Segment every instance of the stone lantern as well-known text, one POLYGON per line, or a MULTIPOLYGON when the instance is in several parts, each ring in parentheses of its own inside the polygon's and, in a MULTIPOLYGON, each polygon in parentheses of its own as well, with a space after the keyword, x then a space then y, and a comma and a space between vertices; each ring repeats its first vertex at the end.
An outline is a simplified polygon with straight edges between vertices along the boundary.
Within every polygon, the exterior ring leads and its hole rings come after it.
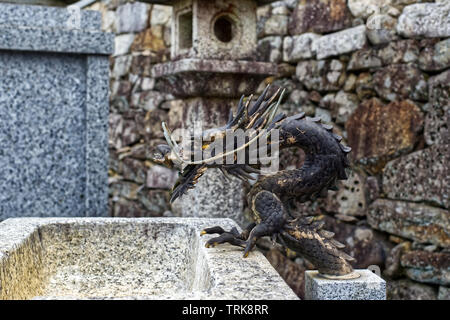
MULTIPOLYGON (((160 91, 169 92, 182 101, 182 126, 189 128, 196 122, 201 121, 203 130, 226 123, 229 109, 234 108, 242 94, 248 95, 255 92, 261 82, 269 76, 276 74, 277 66, 271 63, 255 61, 257 44, 256 23, 256 6, 273 2, 268 0, 151 0, 146 2, 173 6, 172 21, 172 34, 171 61, 155 65, 152 70, 152 74, 157 80, 157 87, 160 91)), ((219 217, 230 217, 243 224, 242 210, 243 202, 242 186, 240 181, 227 182, 220 172, 210 169, 193 190, 179 200, 181 215, 186 216, 219 217)))

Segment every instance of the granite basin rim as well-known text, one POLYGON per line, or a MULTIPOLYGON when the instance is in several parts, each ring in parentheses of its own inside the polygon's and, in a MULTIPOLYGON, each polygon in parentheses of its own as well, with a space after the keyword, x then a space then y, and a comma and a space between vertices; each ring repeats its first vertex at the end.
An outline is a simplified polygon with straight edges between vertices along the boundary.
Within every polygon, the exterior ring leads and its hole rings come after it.
POLYGON ((219 225, 226 229, 239 226, 230 219, 180 218, 11 218, 0 223, 0 299, 7 299, 281 299, 298 299, 261 253, 254 250, 247 259, 242 259, 242 249, 227 244, 208 249, 203 246, 212 235, 199 236, 204 227, 219 225))

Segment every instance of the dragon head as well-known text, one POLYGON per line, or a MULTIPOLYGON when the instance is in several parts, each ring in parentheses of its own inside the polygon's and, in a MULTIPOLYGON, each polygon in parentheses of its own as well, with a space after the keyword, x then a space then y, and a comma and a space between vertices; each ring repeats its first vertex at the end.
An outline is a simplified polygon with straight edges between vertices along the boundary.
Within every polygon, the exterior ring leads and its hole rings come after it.
POLYGON ((225 126, 203 131, 201 139, 201 151, 207 150, 211 152, 209 157, 198 160, 193 159, 194 141, 193 137, 188 137, 180 147, 163 121, 162 126, 167 145, 158 145, 153 152, 153 161, 170 168, 176 168, 179 172, 179 176, 172 190, 171 199, 171 203, 189 190, 194 188, 199 179, 205 172, 208 168, 215 167, 221 169, 224 174, 228 177, 228 173, 236 176, 239 178, 248 178, 248 173, 255 173, 255 169, 251 168, 247 165, 226 165, 223 160, 227 155, 236 154, 239 150, 244 150, 251 144, 257 141, 258 138, 269 132, 284 118, 283 114, 275 115, 283 95, 283 91, 279 96, 280 89, 275 92, 272 96, 266 99, 266 95, 269 87, 269 85, 257 100, 252 103, 252 95, 246 99, 243 95, 239 102, 236 115, 230 110, 229 120, 225 126), (228 141, 226 141, 227 131, 234 131, 238 129, 253 129, 255 134, 251 137, 242 145, 235 145, 233 139, 233 144, 231 149, 222 150, 228 141), (221 159, 224 164, 218 165, 216 161, 221 159), (219 150, 214 148, 218 145, 222 146, 219 150), (275 98, 279 95, 278 101, 274 102, 275 98))

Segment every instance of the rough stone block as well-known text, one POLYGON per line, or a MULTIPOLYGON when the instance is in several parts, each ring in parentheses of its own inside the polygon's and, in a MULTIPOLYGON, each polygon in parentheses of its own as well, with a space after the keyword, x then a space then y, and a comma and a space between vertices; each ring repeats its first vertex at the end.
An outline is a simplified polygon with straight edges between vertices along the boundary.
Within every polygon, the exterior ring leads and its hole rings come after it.
POLYGON ((323 36, 315 40, 312 44, 312 50, 316 53, 317 59, 323 59, 331 56, 335 56, 351 52, 360 49, 365 45, 367 41, 366 34, 366 29, 365 25, 359 26, 323 36))
POLYGON ((406 270, 406 275, 413 280, 420 282, 450 286, 450 253, 446 252, 410 251, 401 256, 401 264, 406 270))
POLYGON ((116 11, 116 33, 120 34, 123 33, 132 33, 139 32, 143 30, 147 27, 148 19, 148 13, 150 6, 147 4, 140 2, 133 3, 127 3, 118 7, 116 11))
POLYGON ((318 271, 306 271, 305 276, 305 299, 310 300, 386 300, 386 282, 381 278, 369 270, 354 270, 361 275, 360 278, 348 280, 332 280, 323 278, 318 275, 318 271))
POLYGON ((445 40, 438 42, 432 46, 425 48, 421 53, 419 60, 419 66, 421 70, 430 71, 436 71, 443 70, 450 66, 450 38, 445 40))
POLYGON ((347 4, 350 11, 354 17, 362 18, 366 18, 375 13, 378 13, 382 7, 390 4, 392 0, 348 0, 347 4))
POLYGON ((450 194, 448 179, 448 163, 450 163, 450 154, 448 151, 448 145, 434 145, 430 147, 388 162, 385 168, 383 178, 383 190, 389 199, 400 199, 418 202, 424 201, 442 206, 448 209, 450 205, 449 193, 450 194))
POLYGON ((81 24, 72 28, 67 24, 69 13, 67 9, 11 5, 1 3, 0 14, 2 24, 0 28, 0 67, 3 71, 0 76, 0 164, 0 219, 18 216, 94 216, 107 214, 108 116, 109 66, 108 56, 112 51, 113 35, 100 32, 101 18, 99 13, 81 11, 81 24))
POLYGON ((380 230, 419 242, 426 243, 431 243, 443 247, 450 247, 450 217, 448 211, 443 209, 429 206, 424 204, 402 201, 397 201, 385 199, 378 199, 370 205, 367 215, 367 222, 374 228, 380 230))
POLYGON ((387 299, 390 300, 436 300, 436 290, 431 286, 423 284, 407 279, 402 279, 400 280, 392 280, 387 282, 387 299))
POLYGON ((147 172, 147 181, 146 185, 150 188, 163 189, 171 189, 173 186, 178 176, 177 172, 168 168, 157 165, 153 165, 147 172))
POLYGON ((164 39, 164 26, 158 25, 151 28, 145 30, 137 34, 133 41, 131 47, 131 51, 135 52, 138 51, 146 51, 157 52, 166 50, 166 45, 164 39))
POLYGON ((285 37, 283 41, 283 61, 288 62, 297 62, 303 59, 313 58, 314 54, 311 47, 314 40, 320 37, 320 35, 312 33, 306 33, 301 35, 289 37, 289 36, 285 37))
POLYGON ((350 12, 347 7, 346 0, 300 0, 297 4, 291 16, 289 27, 289 31, 290 35, 301 34, 308 32, 327 33, 351 27, 352 17, 350 12))
POLYGON ((374 14, 368 18, 366 24, 366 34, 368 38, 372 44, 377 45, 390 42, 398 38, 396 31, 397 20, 389 15, 387 14, 374 14))
POLYGON ((424 136, 426 143, 430 145, 435 144, 444 144, 448 145, 450 142, 450 136, 448 127, 450 116, 450 69, 440 74, 432 77, 428 80, 429 90, 429 94, 430 100, 429 109, 425 119, 424 132, 424 136))
POLYGON ((120 35, 116 36, 114 40, 115 42, 114 56, 117 56, 126 54, 130 52, 130 48, 134 40, 135 36, 134 34, 122 34, 124 35, 120 35))
POLYGON ((366 170, 372 173, 380 172, 388 160, 412 150, 418 139, 419 133, 423 127, 423 116, 420 110, 415 104, 408 100, 392 102, 386 106, 379 100, 374 98, 361 103, 358 107, 350 116, 346 124, 349 144, 353 149, 351 155, 354 160, 362 164, 366 170))
POLYGON ((275 35, 283 35, 287 34, 289 17, 286 15, 273 15, 267 19, 264 24, 264 28, 263 33, 264 36, 275 35))
POLYGON ((298 62, 296 69, 296 77, 308 90, 327 91, 338 91, 345 81, 345 68, 342 62, 338 60, 306 60, 298 62))
POLYGON ((258 41, 257 50, 257 59, 260 61, 264 61, 276 63, 280 62, 282 58, 282 49, 283 41, 281 36, 268 36, 258 41))
POLYGON ((450 300, 450 287, 442 286, 439 287, 438 296, 438 300, 450 300))
POLYGON ((228 230, 237 226, 231 219, 131 218, 17 218, 0 222, 0 299, 193 299, 298 299, 262 254, 256 250, 251 252, 248 258, 243 259, 241 250, 226 244, 211 248, 205 248, 206 241, 215 235, 200 236, 200 231, 207 227, 219 225, 228 230))
POLYGON ((422 72, 415 65, 411 64, 393 64, 381 69, 374 74, 374 87, 378 95, 390 101, 393 101, 401 99, 411 99, 419 101, 428 101, 428 90, 426 78, 422 72))
POLYGON ((439 3, 423 3, 413 4, 405 7, 398 20, 397 28, 397 32, 404 37, 450 37, 450 2, 446 1, 439 3))

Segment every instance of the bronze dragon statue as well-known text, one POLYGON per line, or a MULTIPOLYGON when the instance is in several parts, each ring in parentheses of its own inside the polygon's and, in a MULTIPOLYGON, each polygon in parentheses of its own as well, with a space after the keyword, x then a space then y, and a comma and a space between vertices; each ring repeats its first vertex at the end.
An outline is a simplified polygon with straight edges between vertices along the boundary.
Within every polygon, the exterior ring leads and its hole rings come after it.
MULTIPOLYGON (((244 257, 248 256, 259 237, 268 236, 281 245, 299 253, 312 262, 322 275, 332 278, 352 278, 357 277, 350 264, 354 259, 340 250, 346 246, 333 239, 334 233, 324 230, 322 221, 318 221, 312 217, 295 217, 290 211, 288 203, 294 199, 300 202, 326 196, 328 189, 336 190, 336 181, 347 179, 345 169, 350 166, 346 156, 352 149, 341 144, 342 137, 332 132, 332 126, 321 123, 320 118, 309 118, 303 113, 288 117, 283 114, 275 114, 284 93, 279 90, 267 98, 268 86, 256 101, 252 101, 252 96, 240 98, 235 117, 230 109, 230 118, 224 127, 207 130, 203 133, 203 138, 214 136, 202 142, 202 150, 209 149, 221 139, 221 145, 230 147, 230 141, 226 141, 226 132, 234 132, 239 129, 246 130, 252 129, 255 134, 249 136, 240 144, 233 140, 231 152, 212 150, 210 158, 193 161, 192 156, 187 160, 181 155, 183 151, 173 138, 163 122, 163 127, 168 145, 158 145, 153 160, 165 166, 182 168, 177 181, 172 191, 171 202, 195 186, 196 182, 208 168, 219 168, 228 178, 230 174, 248 182, 255 179, 256 173, 258 178, 252 186, 247 198, 254 220, 243 232, 239 233, 236 228, 226 231, 218 226, 204 229, 201 234, 219 234, 206 243, 206 247, 227 243, 244 248, 244 257), (297 147, 304 150, 306 158, 302 167, 294 170, 284 170, 262 176, 259 162, 251 164, 249 160, 250 147, 256 143, 258 137, 271 135, 274 130, 278 130, 278 149, 297 147), (244 150, 245 156, 243 163, 214 161, 232 155, 236 161, 236 152, 244 150)), ((259 151, 264 148, 270 154, 273 142, 256 145, 259 151)))

